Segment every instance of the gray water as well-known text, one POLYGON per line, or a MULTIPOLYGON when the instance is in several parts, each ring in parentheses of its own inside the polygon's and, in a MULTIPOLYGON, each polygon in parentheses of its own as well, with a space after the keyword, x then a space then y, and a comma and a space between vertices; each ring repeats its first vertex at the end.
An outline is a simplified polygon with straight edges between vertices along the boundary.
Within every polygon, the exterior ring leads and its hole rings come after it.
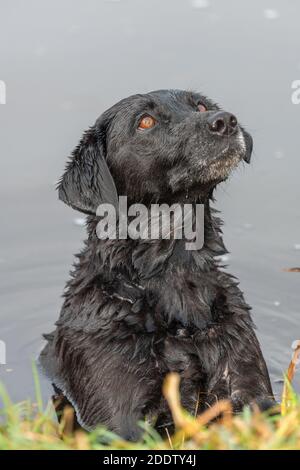
MULTIPOLYGON (((298 0, 213 0, 209 1, 165 0, 76 1, 72 0, 18 1, 0 0, 0 77, 7 85, 7 103, 0 106, 0 223, 1 230, 0 259, 0 337, 7 345, 7 365, 0 365, 0 380, 4 382, 15 401, 34 395, 30 361, 36 358, 43 344, 41 333, 49 332, 58 316, 62 301, 61 296, 75 252, 80 250, 85 235, 83 227, 74 222, 80 216, 57 200, 54 184, 62 172, 68 155, 77 142, 83 130, 90 126, 100 113, 122 97, 159 88, 188 88, 202 91, 234 113, 253 135, 255 151, 251 166, 239 169, 231 179, 218 190, 216 207, 223 211, 225 242, 231 253, 228 263, 230 271, 238 276, 247 299, 253 308, 253 315, 277 395, 282 386, 279 382, 291 356, 291 343, 300 337, 300 274, 283 272, 283 268, 300 265, 299 182, 300 164, 299 141, 300 105, 291 104, 291 83, 300 77, 300 4, 298 0)), ((42 382, 45 398, 50 388, 43 378, 42 382)), ((295 384, 300 393, 300 372, 295 384)))

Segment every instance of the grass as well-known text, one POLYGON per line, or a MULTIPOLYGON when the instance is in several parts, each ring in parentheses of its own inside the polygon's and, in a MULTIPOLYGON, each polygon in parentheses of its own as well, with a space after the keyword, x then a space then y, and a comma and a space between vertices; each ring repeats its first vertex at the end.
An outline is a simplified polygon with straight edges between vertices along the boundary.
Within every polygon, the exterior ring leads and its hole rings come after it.
POLYGON ((72 432, 73 412, 72 408, 66 408, 60 424, 56 423, 54 407, 50 403, 44 408, 40 390, 37 372, 35 368, 33 373, 36 390, 36 403, 28 401, 13 404, 3 386, 0 384, 0 396, 4 404, 0 418, 0 450, 26 449, 47 450, 56 449, 60 450, 143 449, 147 450, 194 449, 205 450, 218 449, 271 449, 275 450, 300 449, 300 397, 292 390, 292 382, 295 372, 297 361, 300 355, 300 341, 296 341, 293 357, 285 376, 281 405, 278 405, 278 414, 271 416, 256 410, 252 412, 246 407, 241 415, 233 415, 229 401, 220 401, 197 417, 190 416, 181 406, 179 392, 179 376, 173 373, 168 376, 165 382, 163 391, 171 409, 176 427, 176 433, 164 441, 148 424, 140 423, 144 430, 142 441, 136 443, 126 442, 114 434, 101 427, 91 433, 87 433, 83 431, 72 432))

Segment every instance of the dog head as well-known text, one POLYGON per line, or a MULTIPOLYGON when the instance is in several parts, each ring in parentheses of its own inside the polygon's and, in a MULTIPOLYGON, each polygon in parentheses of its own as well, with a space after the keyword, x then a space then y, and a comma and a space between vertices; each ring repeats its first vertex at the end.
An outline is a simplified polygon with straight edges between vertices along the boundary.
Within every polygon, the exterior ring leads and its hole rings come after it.
POLYGON ((224 181, 235 167, 243 160, 249 163, 252 150, 252 138, 239 124, 236 117, 232 114, 221 110, 216 104, 200 94, 178 90, 162 90, 144 94, 134 95, 121 101, 106 111, 85 134, 75 150, 58 187, 60 199, 74 208, 86 213, 95 214, 99 204, 104 203, 118 204, 118 195, 126 195, 130 203, 169 202, 178 202, 190 194, 195 196, 208 194, 219 182, 224 181))

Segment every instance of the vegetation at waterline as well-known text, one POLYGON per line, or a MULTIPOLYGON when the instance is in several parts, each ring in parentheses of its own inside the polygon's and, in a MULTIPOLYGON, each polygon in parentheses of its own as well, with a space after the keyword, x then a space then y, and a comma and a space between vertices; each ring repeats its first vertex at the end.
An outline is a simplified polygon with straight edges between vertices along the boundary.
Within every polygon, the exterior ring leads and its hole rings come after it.
POLYGON ((61 422, 57 423, 52 403, 49 403, 44 409, 39 386, 37 373, 35 367, 33 372, 36 389, 36 403, 27 401, 16 404, 12 403, 3 386, 0 386, 0 396, 4 405, 0 417, 0 450, 27 449, 51 450, 56 449, 68 450, 135 449, 159 450, 182 449, 197 449, 201 450, 220 449, 300 449, 300 397, 292 390, 292 382, 300 352, 300 341, 296 341, 292 360, 285 375, 281 404, 278 407, 278 413, 271 416, 258 410, 251 411, 248 407, 239 415, 233 415, 229 401, 220 401, 202 414, 196 417, 190 415, 181 407, 179 391, 179 376, 171 373, 167 378, 164 385, 164 393, 171 409, 176 427, 176 433, 164 441, 147 423, 140 423, 144 430, 142 441, 136 443, 126 442, 114 434, 101 427, 91 433, 80 431, 73 432, 73 411, 70 407, 65 409, 61 422))

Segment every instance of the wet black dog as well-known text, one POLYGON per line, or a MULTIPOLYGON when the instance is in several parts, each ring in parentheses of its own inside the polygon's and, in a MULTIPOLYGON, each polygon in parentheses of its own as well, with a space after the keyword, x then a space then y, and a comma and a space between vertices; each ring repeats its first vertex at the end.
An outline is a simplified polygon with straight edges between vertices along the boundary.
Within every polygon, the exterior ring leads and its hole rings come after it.
POLYGON ((235 279, 220 268, 218 257, 226 252, 222 241, 219 220, 213 215, 210 203, 216 185, 227 178, 232 170, 243 160, 249 163, 252 149, 252 139, 243 129, 232 114, 224 112, 202 95, 178 90, 164 90, 127 98, 106 111, 86 133, 75 150, 59 185, 59 197, 67 204, 89 215, 87 224, 88 238, 67 286, 64 303, 55 332, 47 336, 48 343, 41 355, 42 366, 55 385, 74 406, 79 423, 88 430, 101 423, 125 438, 136 439, 141 431, 137 422, 145 417, 155 418, 158 430, 170 425, 172 421, 162 393, 162 383, 168 371, 177 371, 181 377, 181 394, 183 406, 192 413, 202 411, 218 399, 229 398, 237 412, 246 404, 257 403, 263 407, 273 403, 272 391, 266 366, 255 334, 247 305, 235 279), (98 240, 96 233, 96 208, 102 202, 116 204, 118 195, 128 195, 128 203, 203 203, 205 208, 205 242, 201 250, 186 251, 184 240, 98 240))

